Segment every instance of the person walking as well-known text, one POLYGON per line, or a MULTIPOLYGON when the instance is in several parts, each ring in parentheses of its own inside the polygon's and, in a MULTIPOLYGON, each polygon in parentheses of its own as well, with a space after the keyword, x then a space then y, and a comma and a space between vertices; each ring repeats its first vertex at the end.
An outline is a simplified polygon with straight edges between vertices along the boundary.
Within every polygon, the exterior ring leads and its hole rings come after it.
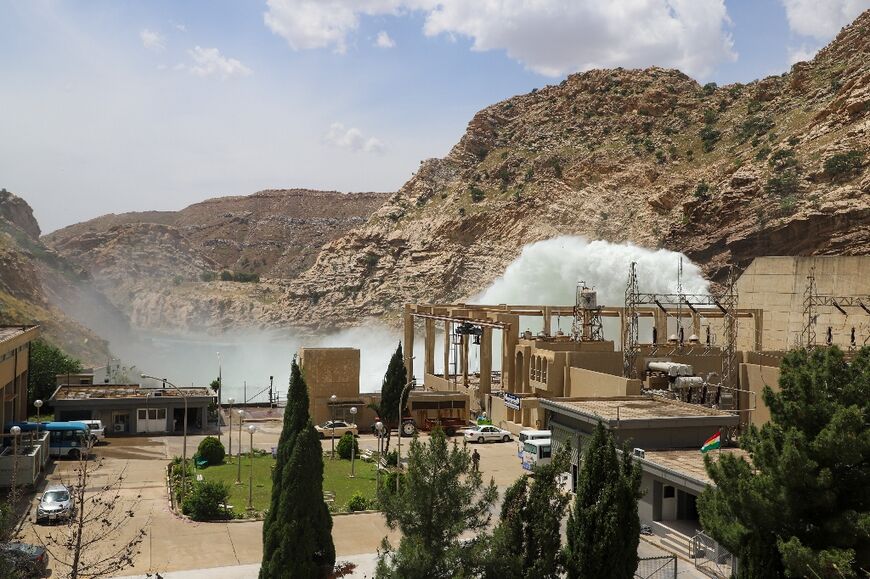
POLYGON ((478 449, 475 449, 472 454, 473 471, 478 472, 479 470, 480 456, 477 450, 478 449))

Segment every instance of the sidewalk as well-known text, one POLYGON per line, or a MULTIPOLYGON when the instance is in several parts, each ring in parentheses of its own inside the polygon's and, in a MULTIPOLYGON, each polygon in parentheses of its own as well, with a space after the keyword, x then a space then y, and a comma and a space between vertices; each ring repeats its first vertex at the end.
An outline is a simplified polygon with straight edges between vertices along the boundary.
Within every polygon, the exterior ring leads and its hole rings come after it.
MULTIPOLYGON (((249 564, 251 565, 228 566, 222 567, 168 572, 159 574, 162 579, 258 579, 260 564, 249 564)), ((364 579, 373 577, 377 561, 377 555, 373 553, 344 557, 338 556, 337 563, 348 562, 356 565, 355 569, 348 577, 364 579)), ((118 579, 157 579, 155 574, 143 575, 125 576, 118 579)))

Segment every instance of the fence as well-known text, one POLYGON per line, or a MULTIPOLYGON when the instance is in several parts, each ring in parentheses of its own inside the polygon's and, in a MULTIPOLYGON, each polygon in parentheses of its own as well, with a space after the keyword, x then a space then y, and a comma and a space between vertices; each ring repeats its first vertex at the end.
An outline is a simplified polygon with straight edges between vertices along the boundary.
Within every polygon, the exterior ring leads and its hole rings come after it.
POLYGON ((677 575, 677 559, 676 555, 671 555, 667 556, 645 557, 639 559, 638 566, 634 576, 637 579, 676 579, 677 575))
POLYGON ((694 561, 695 567, 715 577, 726 578, 732 577, 737 571, 737 559, 713 539, 704 533, 698 533, 692 539, 692 556, 694 561))

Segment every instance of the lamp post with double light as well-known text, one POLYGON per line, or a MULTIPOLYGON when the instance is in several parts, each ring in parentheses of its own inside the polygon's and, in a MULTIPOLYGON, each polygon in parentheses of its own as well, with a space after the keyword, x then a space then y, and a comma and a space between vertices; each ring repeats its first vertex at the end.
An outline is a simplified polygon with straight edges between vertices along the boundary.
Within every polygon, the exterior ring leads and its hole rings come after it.
POLYGON ((234 484, 241 484, 241 464, 242 456, 241 443, 242 437, 243 419, 245 415, 245 411, 240 408, 238 412, 239 416, 238 446, 238 453, 237 478, 234 484))
MULTIPOLYGON (((399 398, 398 413, 398 426, 397 455, 397 470, 401 471, 401 438, 403 426, 402 419, 403 401, 407 392, 415 382, 412 380, 405 385, 399 398)), ((396 481, 396 491, 399 492, 399 480, 400 478, 397 474, 396 481)))
POLYGON ((160 381, 165 385, 169 385, 179 393, 183 399, 184 403, 183 434, 183 452, 182 463, 183 467, 182 486, 182 500, 186 498, 187 480, 187 472, 188 466, 186 461, 187 457, 187 436, 188 414, 188 396, 179 388, 165 378, 159 378, 141 373, 141 377, 144 378, 160 381))
POLYGON ((383 447, 384 435, 383 437, 384 426, 383 422, 378 421, 374 424, 378 439, 378 463, 376 472, 377 486, 377 490, 380 491, 380 470, 384 460, 383 453, 383 447))
POLYGON ((227 456, 232 460, 232 420, 233 406, 235 399, 231 397, 227 399, 229 407, 228 418, 229 422, 228 427, 228 452, 227 456))
MULTIPOLYGON (((355 454, 356 440, 351 431, 352 438, 351 441, 351 471, 350 478, 355 478, 355 454)), ((355 419, 357 412, 357 407, 351 407, 349 411, 351 415, 353 424, 356 424, 355 419)))
POLYGON ((251 424, 247 427, 250 435, 250 462, 249 485, 249 492, 247 510, 253 510, 252 494, 253 482, 253 464, 254 460, 253 443, 253 435, 258 429, 256 425, 251 424))
POLYGON ((337 401, 337 397, 334 393, 330 397, 331 421, 331 430, 332 428, 331 437, 331 460, 333 460, 335 456, 335 441, 334 443, 335 435, 335 405, 337 401))

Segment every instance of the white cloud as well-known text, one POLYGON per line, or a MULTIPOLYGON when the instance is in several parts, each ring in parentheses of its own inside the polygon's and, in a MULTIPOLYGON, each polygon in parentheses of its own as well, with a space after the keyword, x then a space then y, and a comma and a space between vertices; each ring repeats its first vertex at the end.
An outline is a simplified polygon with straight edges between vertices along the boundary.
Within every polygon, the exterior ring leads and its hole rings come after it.
POLYGON ((870 7, 870 0, 781 0, 786 12, 788 23, 791 30, 798 34, 815 38, 826 41, 838 33, 841 28, 851 22, 862 12, 870 7))
POLYGON ((164 38, 159 33, 146 29, 142 29, 139 35, 143 45, 147 49, 157 52, 164 50, 165 44, 164 38))
POLYGON ((187 32, 187 28, 185 24, 181 23, 177 23, 173 21, 170 21, 173 27, 181 32, 187 32))
POLYGON ((375 46, 382 48, 392 48, 396 45, 393 39, 389 35, 386 31, 380 31, 377 36, 375 42, 375 46))
POLYGON ((677 67, 692 75, 707 76, 719 62, 736 59, 730 34, 726 29, 730 22, 723 0, 648 0, 633 2, 588 0, 268 0, 264 21, 273 32, 283 37, 294 50, 330 48, 338 52, 344 52, 363 15, 399 14, 417 10, 425 13, 424 33, 430 36, 444 35, 470 37, 474 51, 502 50, 534 71, 551 76, 598 67, 659 65, 677 67))
POLYGON ((819 50, 818 46, 811 47, 806 45, 802 45, 799 47, 788 47, 789 64, 792 65, 799 62, 812 60, 815 55, 819 50))
POLYGON ((343 124, 338 122, 333 122, 325 136, 326 143, 336 147, 358 152, 381 153, 384 149, 384 145, 380 140, 374 137, 365 137, 361 131, 354 127, 347 127, 343 124))
POLYGON ((238 59, 224 57, 217 48, 203 48, 199 46, 195 46, 195 48, 187 52, 196 64, 188 66, 182 64, 176 65, 176 69, 187 69, 193 74, 203 77, 216 76, 224 80, 233 76, 246 76, 252 73, 251 69, 242 64, 238 59))

